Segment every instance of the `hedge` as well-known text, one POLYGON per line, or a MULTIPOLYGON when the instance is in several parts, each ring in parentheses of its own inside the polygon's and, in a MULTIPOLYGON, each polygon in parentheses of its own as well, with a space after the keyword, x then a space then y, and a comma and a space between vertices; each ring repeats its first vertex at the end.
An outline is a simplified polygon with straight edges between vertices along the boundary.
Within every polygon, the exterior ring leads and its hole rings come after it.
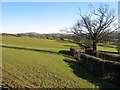
POLYGON ((93 56, 86 54, 82 53, 78 52, 80 53, 75 53, 76 51, 75 49, 71 48, 70 50, 73 56, 77 56, 73 54, 79 54, 80 55, 76 55, 79 57, 74 57, 79 61, 80 65, 95 75, 99 77, 109 81, 115 84, 120 85, 120 62, 108 60, 104 60, 104 59, 93 56))
POLYGON ((113 55, 110 53, 100 52, 96 52, 96 56, 103 59, 108 60, 120 62, 120 55, 116 55, 118 54, 114 55, 113 55))

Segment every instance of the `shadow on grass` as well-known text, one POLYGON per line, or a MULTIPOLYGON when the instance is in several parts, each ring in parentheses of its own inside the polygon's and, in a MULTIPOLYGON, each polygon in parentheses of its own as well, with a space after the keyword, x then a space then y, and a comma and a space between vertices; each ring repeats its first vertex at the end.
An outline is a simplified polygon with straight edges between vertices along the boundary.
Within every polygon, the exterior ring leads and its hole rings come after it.
POLYGON ((69 43, 74 43, 72 41, 64 40, 56 40, 57 42, 64 43, 68 42, 69 43))
POLYGON ((120 53, 116 52, 111 52, 113 51, 109 52, 111 51, 104 51, 100 50, 100 52, 108 53, 115 54, 120 54, 120 53))
MULTIPOLYGON (((35 49, 34 48, 22 47, 12 46, 0 45, 0 47, 9 48, 13 49, 26 50, 34 51, 38 52, 51 53, 52 54, 63 55, 64 57, 73 58, 71 55, 61 53, 47 50, 35 49)), ((64 49, 63 51, 65 51, 64 49)))
POLYGON ((71 47, 77 47, 79 46, 69 45, 64 45, 62 46, 71 47))
POLYGON ((111 84, 104 81, 103 80, 96 77, 91 74, 89 74, 91 73, 85 70, 85 69, 81 67, 79 63, 75 61, 64 59, 64 60, 69 66, 69 67, 73 69, 73 72, 76 76, 81 78, 84 79, 88 80, 90 82, 95 84, 95 85, 100 87, 101 89, 106 88, 119 88, 116 86, 111 84))
POLYGON ((32 48, 22 47, 12 46, 0 45, 0 47, 9 48, 22 50, 27 50, 39 52, 42 52, 55 54, 59 54, 59 53, 52 51, 46 50, 36 49, 32 48))

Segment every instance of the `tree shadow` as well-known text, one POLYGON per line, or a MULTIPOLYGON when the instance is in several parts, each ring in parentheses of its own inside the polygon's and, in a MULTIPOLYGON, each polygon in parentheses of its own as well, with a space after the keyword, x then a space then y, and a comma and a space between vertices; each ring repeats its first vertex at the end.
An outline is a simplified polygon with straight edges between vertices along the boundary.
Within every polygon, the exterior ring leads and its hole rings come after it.
POLYGON ((73 59, 74 59, 71 53, 71 51, 65 50, 61 50, 57 53, 59 53, 65 57, 67 57, 73 59))
POLYGON ((94 76, 89 72, 83 68, 82 68, 78 62, 70 60, 64 59, 64 60, 69 66, 69 67, 73 69, 73 72, 77 77, 87 80, 92 83, 95 84, 95 85, 100 87, 101 89, 106 88, 120 88, 115 85, 109 83, 101 79, 94 76))
POLYGON ((69 45, 64 45, 62 46, 71 47, 77 47, 79 46, 69 45))
POLYGON ((68 42, 69 43, 74 43, 72 41, 64 40, 58 40, 60 39, 56 40, 57 42, 64 43, 68 42))
POLYGON ((13 49, 26 50, 39 52, 42 52, 55 54, 60 54, 57 52, 47 50, 35 49, 34 48, 22 47, 12 46, 0 45, 0 47, 9 48, 13 49))
POLYGON ((108 53, 115 54, 120 54, 118 52, 106 51, 104 51, 100 50, 100 52, 108 53))
POLYGON ((51 54, 64 55, 62 56, 66 57, 74 59, 73 58, 70 54, 66 53, 68 54, 62 53, 60 51, 68 52, 70 51, 62 50, 58 51, 60 52, 56 52, 48 50, 44 50, 31 48, 25 47, 11 46, 4 45, 0 45, 0 47, 7 48, 15 49, 24 50, 34 51, 39 52, 51 53, 51 54))

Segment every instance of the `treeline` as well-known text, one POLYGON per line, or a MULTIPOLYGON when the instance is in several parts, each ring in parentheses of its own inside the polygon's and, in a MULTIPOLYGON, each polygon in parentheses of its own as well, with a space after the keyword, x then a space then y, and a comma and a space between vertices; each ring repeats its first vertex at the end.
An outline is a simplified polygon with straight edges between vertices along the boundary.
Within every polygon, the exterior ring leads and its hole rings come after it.
POLYGON ((1 33, 1 35, 5 36, 9 36, 22 37, 26 36, 29 37, 41 38, 48 39, 58 39, 62 40, 69 39, 69 40, 73 38, 75 36, 72 34, 58 33, 45 34, 41 34, 33 32, 29 32, 31 33, 19 33, 15 34, 5 33, 1 33))
MULTIPOLYGON (((67 39, 71 41, 76 41, 80 38, 78 37, 77 36, 73 34, 59 33, 43 34, 35 33, 36 32, 31 32, 29 33, 19 33, 15 34, 7 33, 1 33, 0 35, 6 36, 10 36, 21 37, 26 36, 31 37, 44 38, 51 39, 55 39, 60 38, 62 40, 67 39)), ((118 38, 118 31, 117 31, 113 33, 112 33, 110 37, 108 38, 106 38, 102 39, 104 40, 100 42, 103 42, 108 41, 109 38, 109 41, 111 42, 115 40, 118 40, 119 36, 118 38)))

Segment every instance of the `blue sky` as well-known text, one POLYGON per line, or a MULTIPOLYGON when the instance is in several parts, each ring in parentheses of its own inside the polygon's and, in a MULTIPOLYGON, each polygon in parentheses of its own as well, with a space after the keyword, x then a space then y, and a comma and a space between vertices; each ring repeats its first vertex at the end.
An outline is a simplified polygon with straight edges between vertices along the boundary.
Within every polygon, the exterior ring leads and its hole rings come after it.
MULTIPOLYGON (((2 2, 2 25, 3 27, 2 32, 11 33, 22 33, 29 32, 46 33, 58 33, 61 29, 68 28, 75 24, 76 22, 79 18, 78 12, 80 7, 82 11, 82 13, 87 14, 89 11, 88 4, 90 4, 90 3, 96 6, 97 6, 101 3, 97 2, 61 2, 2 2)), ((118 3, 116 2, 105 2, 102 4, 107 4, 111 6, 109 7, 116 8, 117 11, 118 3)))

